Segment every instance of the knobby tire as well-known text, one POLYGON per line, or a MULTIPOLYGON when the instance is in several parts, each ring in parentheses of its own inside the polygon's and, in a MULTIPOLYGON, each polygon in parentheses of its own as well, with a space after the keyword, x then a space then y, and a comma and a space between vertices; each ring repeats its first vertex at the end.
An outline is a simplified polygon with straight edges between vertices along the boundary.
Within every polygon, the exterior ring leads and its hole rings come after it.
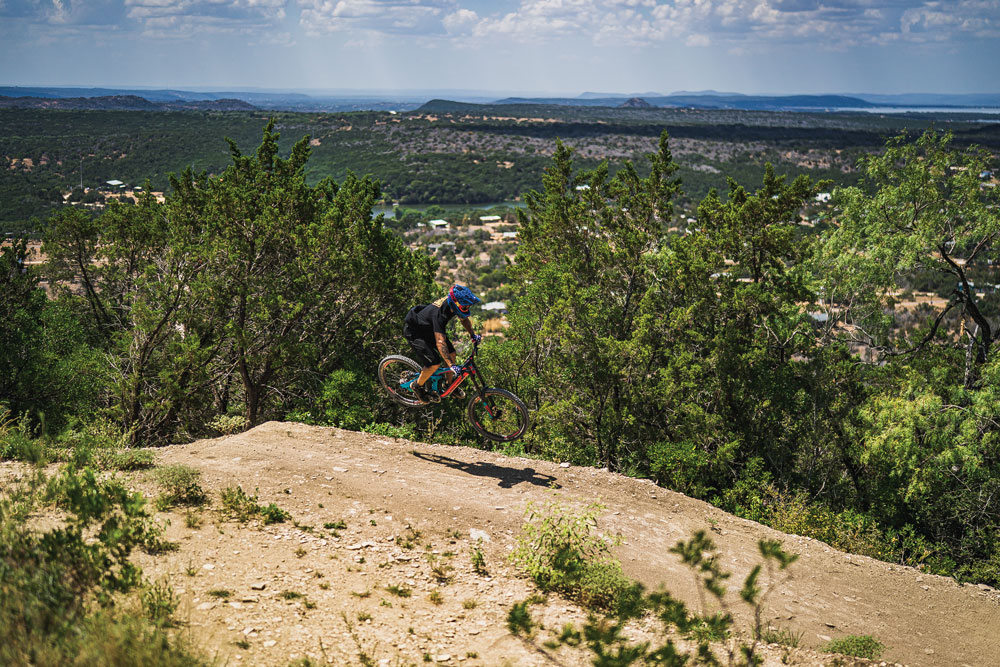
POLYGON ((403 374, 407 372, 420 373, 421 367, 417 362, 403 355, 390 355, 381 360, 378 367, 378 381, 396 403, 409 407, 414 407, 424 405, 413 393, 402 389, 399 385, 399 381, 403 374))
POLYGON ((486 403, 478 392, 473 394, 468 403, 467 416, 474 429, 488 439, 499 442, 508 442, 523 436, 529 425, 529 414, 526 405, 516 396, 510 392, 499 388, 485 388, 483 393, 499 412, 499 418, 491 418, 486 403))

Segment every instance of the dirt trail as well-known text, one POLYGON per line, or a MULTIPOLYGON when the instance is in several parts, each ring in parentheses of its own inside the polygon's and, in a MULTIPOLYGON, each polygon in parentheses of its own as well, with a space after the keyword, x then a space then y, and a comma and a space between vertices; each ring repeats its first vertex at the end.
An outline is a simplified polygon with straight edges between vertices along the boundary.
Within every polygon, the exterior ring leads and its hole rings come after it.
MULTIPOLYGON (((182 463, 203 470, 202 483, 218 507, 218 490, 237 484, 288 511, 303 529, 287 523, 268 526, 240 525, 204 511, 202 527, 186 527, 183 512, 172 512, 168 537, 180 543, 179 551, 142 560, 148 576, 168 576, 182 598, 182 612, 198 642, 231 664, 282 664, 306 654, 330 664, 424 664, 551 665, 553 661, 508 634, 504 624, 509 605, 530 595, 532 586, 517 577, 504 560, 524 519, 525 503, 558 497, 562 502, 585 503, 599 499, 607 508, 600 527, 626 539, 617 552, 627 573, 653 589, 661 585, 696 607, 699 599, 690 574, 668 550, 679 540, 709 528, 731 578, 732 604, 744 576, 758 560, 757 541, 775 537, 800 556, 791 579, 770 597, 766 620, 800 634, 806 650, 847 634, 871 634, 888 646, 882 660, 915 666, 1000 666, 1000 592, 840 552, 814 540, 783 534, 654 485, 603 471, 508 457, 472 449, 418 443, 337 429, 271 422, 240 435, 158 450, 159 464, 182 463), (474 572, 469 554, 482 534, 488 577, 474 572), (335 532, 322 526, 341 519, 347 527, 335 532), (391 588, 412 590, 411 597, 399 597, 391 588)), ((586 617, 575 606, 554 598, 534 612, 551 630, 586 617)), ((768 664, 829 664, 830 655, 771 647, 768 664)), ((582 654, 562 650, 559 664, 583 664, 582 654)), ((633 636, 644 637, 651 628, 636 627, 633 636)), ((152 484, 139 476, 136 482, 152 491, 152 484)))

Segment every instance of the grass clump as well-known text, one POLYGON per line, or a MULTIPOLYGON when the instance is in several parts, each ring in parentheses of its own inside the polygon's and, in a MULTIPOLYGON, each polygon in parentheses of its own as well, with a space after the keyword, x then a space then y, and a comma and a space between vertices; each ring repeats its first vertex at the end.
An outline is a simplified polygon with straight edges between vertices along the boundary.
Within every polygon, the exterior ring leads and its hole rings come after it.
POLYGON ((273 503, 263 506, 259 504, 256 489, 253 496, 248 495, 240 486, 225 488, 220 495, 223 513, 243 523, 255 518, 259 519, 263 525, 267 525, 284 522, 291 518, 289 513, 273 503))
POLYGON ((168 581, 159 581, 148 585, 142 595, 142 604, 147 616, 155 626, 164 628, 173 627, 175 623, 173 618, 180 602, 168 581))
POLYGON ((768 625, 767 628, 763 629, 759 638, 763 642, 769 644, 778 644, 793 648, 798 648, 801 644, 803 633, 796 633, 786 628, 778 628, 768 625))
POLYGON ((872 660, 877 660, 885 650, 885 646, 871 635, 850 635, 833 640, 820 647, 823 652, 840 654, 872 660))
POLYGON ((162 511, 178 505, 191 506, 199 506, 204 504, 208 499, 199 482, 201 471, 186 465, 176 464, 157 468, 154 472, 154 476, 161 490, 161 494, 156 501, 156 507, 162 511))
POLYGON ((638 595, 638 586, 624 575, 619 561, 613 556, 611 549, 619 543, 620 539, 597 534, 597 516, 604 508, 598 504, 591 504, 579 513, 556 502, 541 504, 529 503, 526 512, 528 519, 523 527, 516 546, 509 559, 520 568, 544 591, 557 591, 587 607, 610 610, 633 601, 638 595))
POLYGON ((386 590, 394 595, 401 598, 408 598, 412 596, 412 591, 409 587, 397 585, 390 585, 386 586, 386 590))

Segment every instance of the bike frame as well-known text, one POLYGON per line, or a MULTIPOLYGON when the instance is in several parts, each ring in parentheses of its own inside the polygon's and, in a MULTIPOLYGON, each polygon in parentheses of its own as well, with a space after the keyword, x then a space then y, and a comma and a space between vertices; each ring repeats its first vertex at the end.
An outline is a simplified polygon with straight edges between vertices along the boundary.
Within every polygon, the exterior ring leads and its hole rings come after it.
MULTIPOLYGON (((472 383, 476 392, 485 405, 491 417, 495 417, 495 410, 491 400, 485 396, 484 391, 486 387, 481 374, 474 360, 475 356, 478 351, 478 343, 475 343, 472 352, 466 361, 460 366, 461 370, 447 387, 443 391, 439 392, 441 397, 446 397, 449 395, 468 378, 472 378, 472 383)), ((433 373, 435 375, 447 373, 449 369, 445 369, 443 366, 433 373)))

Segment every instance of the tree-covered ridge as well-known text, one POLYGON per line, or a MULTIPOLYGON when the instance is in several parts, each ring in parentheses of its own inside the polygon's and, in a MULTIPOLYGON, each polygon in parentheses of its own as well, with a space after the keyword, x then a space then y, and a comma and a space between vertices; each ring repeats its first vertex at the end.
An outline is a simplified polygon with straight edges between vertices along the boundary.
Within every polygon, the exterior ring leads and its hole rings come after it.
MULTIPOLYGON (((896 137, 861 162, 861 184, 836 190, 833 222, 804 234, 799 215, 830 183, 763 164, 755 181, 727 178, 725 195, 711 189, 697 207, 697 220, 679 232, 669 226, 688 186, 667 132, 641 161, 581 167, 569 145, 554 140, 540 189, 525 192, 514 262, 506 271, 510 328, 484 345, 480 359, 486 376, 530 402, 534 425, 515 451, 642 476, 785 531, 810 535, 845 549, 973 580, 1000 583, 1000 458, 996 386, 1000 207, 988 153, 932 131, 918 137, 896 137), (913 307, 906 293, 930 283, 945 304, 913 307)), ((441 441, 477 444, 455 401, 407 414, 378 394, 371 373, 381 355, 406 349, 399 330, 407 308, 432 297, 434 262, 410 249, 371 212, 382 193, 372 178, 308 179, 314 142, 309 134, 285 149, 271 120, 255 153, 245 154, 230 140, 229 165, 215 175, 188 169, 173 179, 164 203, 147 193, 136 204, 112 202, 97 218, 66 208, 46 224, 44 277, 25 264, 23 244, 4 249, 0 263, 2 363, 12 380, 0 386, 0 400, 30 432, 47 438, 94 417, 106 420, 132 443, 167 442, 213 432, 221 418, 251 425, 270 418, 287 418, 441 441), (53 299, 41 292, 39 278, 47 279, 53 299)), ((1 448, 4 456, 20 456, 24 443, 1 448)))
MULTIPOLYGON (((342 182, 348 171, 374 176, 387 199, 407 203, 464 203, 509 201, 542 184, 539 178, 558 137, 576 147, 579 166, 593 168, 606 158, 613 173, 629 158, 642 169, 642 156, 656 149, 657 138, 665 128, 671 132, 675 157, 686 185, 683 201, 691 209, 712 187, 725 188, 727 175, 745 183, 760 180, 766 161, 787 173, 853 185, 857 158, 882 146, 884 136, 905 127, 922 128, 934 119, 845 114, 817 114, 655 109, 651 110, 500 106, 477 108, 475 113, 277 113, 275 126, 287 136, 311 135, 314 144, 306 175, 312 185, 327 177, 342 182)), ((147 180, 160 192, 169 186, 168 175, 187 168, 217 174, 225 170, 230 156, 223 137, 230 136, 241 145, 249 145, 266 119, 261 113, 119 111, 0 110, 0 121, 5 129, 0 146, 0 224, 11 230, 29 229, 31 216, 44 216, 58 208, 72 188, 82 186, 94 189, 112 179, 138 186, 147 180)), ((998 126, 938 119, 934 122, 955 127, 957 141, 1000 146, 998 126)), ((284 140, 282 150, 290 150, 293 141, 284 140)))

